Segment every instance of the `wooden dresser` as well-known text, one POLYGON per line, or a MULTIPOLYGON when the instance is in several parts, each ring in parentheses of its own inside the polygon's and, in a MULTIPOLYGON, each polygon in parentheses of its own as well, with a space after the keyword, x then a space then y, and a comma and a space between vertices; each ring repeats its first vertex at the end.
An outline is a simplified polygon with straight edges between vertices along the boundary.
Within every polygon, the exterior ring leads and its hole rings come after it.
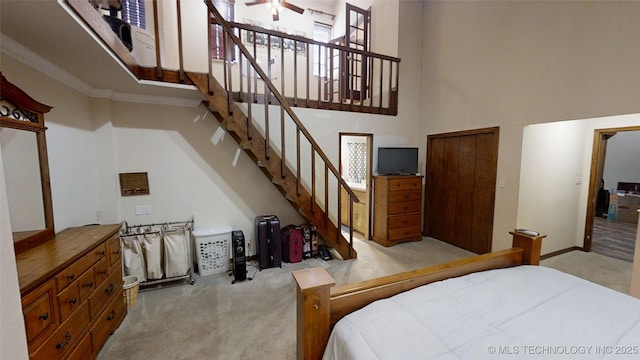
POLYGON ((422 214, 421 210, 422 200, 422 176, 374 176, 374 211, 373 240, 385 246, 390 246, 401 242, 422 240, 421 227, 422 214))
POLYGON ((16 259, 29 354, 30 359, 94 359, 110 334, 118 327, 126 315, 127 309, 123 298, 122 266, 119 237, 119 230, 121 226, 117 225, 93 225, 67 229, 55 235, 53 239, 17 255, 16 259))

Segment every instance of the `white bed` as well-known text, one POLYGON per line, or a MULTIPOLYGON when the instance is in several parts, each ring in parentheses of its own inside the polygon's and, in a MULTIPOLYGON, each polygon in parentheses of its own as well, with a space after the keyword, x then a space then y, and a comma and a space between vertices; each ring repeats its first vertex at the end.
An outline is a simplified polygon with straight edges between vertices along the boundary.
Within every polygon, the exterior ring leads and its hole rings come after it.
POLYGON ((426 285, 370 304, 364 308, 348 314, 335 325, 324 353, 325 360, 370 359, 614 359, 640 359, 640 300, 550 268, 526 265, 502 269, 479 272, 426 285))

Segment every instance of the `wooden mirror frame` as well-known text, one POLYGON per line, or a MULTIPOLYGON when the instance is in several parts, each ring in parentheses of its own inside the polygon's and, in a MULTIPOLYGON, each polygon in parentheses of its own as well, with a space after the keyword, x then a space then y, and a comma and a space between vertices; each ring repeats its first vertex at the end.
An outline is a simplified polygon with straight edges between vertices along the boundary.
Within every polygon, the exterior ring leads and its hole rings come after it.
POLYGON ((40 179, 43 202, 45 228, 29 231, 13 232, 13 238, 16 255, 51 239, 55 235, 54 226, 53 211, 45 131, 44 114, 50 111, 52 107, 43 104, 35 100, 23 91, 8 81, 0 71, 1 80, 0 85, 0 101, 5 102, 0 107, 0 127, 11 128, 35 133, 36 138, 40 172, 40 179))

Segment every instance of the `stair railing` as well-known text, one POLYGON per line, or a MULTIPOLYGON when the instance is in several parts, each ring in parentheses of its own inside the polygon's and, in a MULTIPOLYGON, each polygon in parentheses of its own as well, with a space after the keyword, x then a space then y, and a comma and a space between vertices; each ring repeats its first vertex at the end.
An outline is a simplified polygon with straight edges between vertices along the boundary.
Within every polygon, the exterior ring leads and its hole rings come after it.
MULTIPOLYGON (((268 61, 266 65, 268 75, 272 70, 279 71, 280 82, 273 83, 290 105, 311 108, 362 112, 389 115, 397 115, 398 76, 400 59, 393 57, 346 47, 336 43, 325 43, 299 36, 262 28, 257 26, 232 22, 228 22, 238 38, 253 49, 253 57, 257 58, 256 48, 266 49, 268 61), (276 57, 280 64, 271 64, 272 57, 276 57), (290 70, 285 74, 284 69, 290 70)), ((236 100, 248 101, 248 98, 241 98, 242 88, 239 94, 234 93, 236 100)), ((214 17, 212 21, 217 22, 214 17)))
MULTIPOLYGON (((263 127, 265 142, 265 159, 269 158, 269 150, 280 154, 280 161, 281 175, 285 173, 284 169, 287 165, 286 157, 285 124, 285 113, 292 122, 296 133, 296 167, 298 196, 302 185, 303 174, 301 172, 301 133, 310 147, 310 156, 311 202, 309 212, 315 213, 314 207, 320 205, 316 198, 318 191, 316 184, 316 158, 319 157, 324 166, 324 207, 325 221, 331 221, 329 217, 329 187, 330 175, 334 178, 337 184, 336 199, 337 208, 336 225, 336 242, 340 242, 341 204, 340 189, 344 189, 349 198, 349 247, 350 255, 353 248, 353 204, 359 202, 357 197, 302 123, 289 104, 270 79, 271 66, 267 66, 267 72, 256 62, 254 41, 254 55, 249 51, 240 40, 230 25, 221 15, 210 0, 204 0, 211 15, 226 34, 223 38, 223 53, 225 57, 223 64, 224 87, 227 92, 227 100, 231 101, 233 82, 236 75, 242 85, 243 62, 248 65, 246 80, 247 92, 240 91, 247 99, 247 129, 250 129, 256 115, 252 108, 258 103, 257 98, 262 97, 264 104, 264 120, 263 127), (280 151, 271 145, 270 116, 269 103, 279 107, 280 117, 280 151), (240 73, 233 74, 232 63, 238 63, 237 69, 240 73), (240 54, 233 52, 236 47, 240 54), (240 59, 235 59, 236 55, 240 55, 240 59)), ((252 140, 252 135, 247 132, 247 140, 252 140)), ((210 71, 209 78, 215 77, 210 71)), ((231 110, 231 105, 226 108, 231 110)))

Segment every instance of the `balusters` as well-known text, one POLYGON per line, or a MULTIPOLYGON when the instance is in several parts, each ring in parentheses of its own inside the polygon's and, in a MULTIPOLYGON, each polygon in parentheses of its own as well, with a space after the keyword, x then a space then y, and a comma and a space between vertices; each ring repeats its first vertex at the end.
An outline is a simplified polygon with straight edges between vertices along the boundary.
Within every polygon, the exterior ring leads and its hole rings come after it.
POLYGON ((384 61, 383 59, 380 59, 380 73, 379 92, 380 90, 379 97, 379 105, 378 112, 380 113, 382 112, 383 84, 384 61))
MULTIPOLYGON (((369 97, 369 108, 373 105, 372 98, 375 93, 370 85, 373 78, 375 57, 361 51, 332 44, 328 45, 302 39, 298 37, 288 38, 286 35, 267 30, 263 32, 256 28, 234 23, 232 27, 222 19, 218 20, 226 34, 222 37, 224 86, 227 93, 228 109, 231 115, 232 105, 231 101, 235 91, 239 91, 239 98, 247 103, 247 139, 252 140, 249 131, 252 127, 253 117, 261 118, 260 110, 256 113, 255 104, 262 100, 264 107, 264 156, 260 156, 273 175, 277 174, 276 163, 269 162, 271 153, 280 157, 280 175, 283 179, 289 171, 287 167, 287 141, 287 127, 288 121, 292 121, 295 131, 295 168, 296 178, 295 191, 298 197, 306 192, 302 181, 310 178, 310 213, 314 214, 321 209, 318 189, 324 190, 324 217, 325 225, 330 224, 334 207, 338 203, 338 223, 335 236, 341 237, 340 229, 341 193, 343 188, 349 195, 350 243, 352 247, 353 204, 359 201, 341 177, 338 171, 302 124, 283 95, 288 87, 293 93, 293 106, 298 105, 300 94, 305 91, 299 80, 304 81, 304 75, 298 76, 298 49, 303 40, 306 53, 306 87, 305 102, 308 107, 313 100, 310 89, 313 55, 318 58, 317 108, 339 108, 335 102, 342 104, 345 97, 350 99, 348 106, 352 109, 364 111, 365 97, 369 97), (271 133, 270 104, 280 108, 280 149, 271 146, 271 133), (266 53, 266 64, 261 68, 256 66, 258 35, 265 35, 266 48, 262 54, 266 53), (310 152, 310 170, 302 169, 301 158, 301 135, 305 137, 305 152, 308 144, 310 152), (293 43, 293 76, 286 76, 285 70, 292 67, 284 61, 291 61, 284 48, 285 38, 293 43), (280 47, 279 55, 281 63, 273 65, 272 60, 272 45, 280 47), (248 50, 243 43, 238 41, 244 33, 246 38, 253 38, 253 43, 248 50), (279 90, 271 80, 274 70, 280 72, 279 90), (324 176, 317 174, 315 161, 321 161, 324 169, 324 176), (236 45, 239 49, 239 61, 235 61, 232 50, 236 45), (233 88, 233 79, 236 75, 240 80, 237 89, 233 88), (351 106, 359 93, 360 106, 351 106), (337 188, 338 193, 336 203, 330 200, 337 188), (317 54, 312 54, 310 44, 313 44, 317 54), (286 81, 292 79, 294 84, 289 86, 286 81), (343 71, 350 76, 345 79, 342 75, 343 71), (246 84, 242 76, 247 76, 246 84), (324 56, 327 61, 322 62, 324 56)), ((211 12, 217 17, 221 15, 207 2, 211 12)), ((389 82, 393 81, 393 67, 390 67, 389 82)), ((384 65, 381 57, 381 72, 384 65)), ((322 216, 316 220, 322 222, 322 216)))
MULTIPOLYGON (((315 211, 314 209, 314 205, 316 202, 315 198, 316 192, 316 183, 315 162, 315 150, 312 146, 311 149, 311 177, 312 183, 311 200, 312 198, 311 205, 311 211, 312 215, 315 211)), ((326 185, 325 183, 325 187, 326 189, 326 185)))
POLYGON ((301 181, 301 161, 300 140, 300 129, 297 125, 296 128, 296 149, 297 147, 296 156, 296 175, 297 179, 296 186, 296 193, 299 197, 301 193, 301 191, 300 193, 301 181))
POLYGON ((285 129, 285 113, 284 108, 280 103, 281 125, 280 123, 281 129, 281 162, 280 166, 281 178, 285 179, 285 175, 286 159, 286 152, 285 129))

